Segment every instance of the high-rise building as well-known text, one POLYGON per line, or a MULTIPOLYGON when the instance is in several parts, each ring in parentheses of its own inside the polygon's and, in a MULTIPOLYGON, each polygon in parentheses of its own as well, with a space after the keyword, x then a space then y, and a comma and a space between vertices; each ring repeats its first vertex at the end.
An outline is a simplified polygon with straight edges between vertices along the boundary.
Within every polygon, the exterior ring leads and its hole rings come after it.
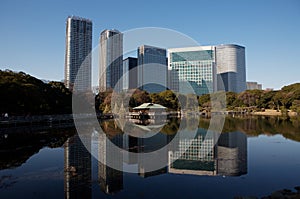
POLYGON ((138 47, 138 87, 151 93, 157 93, 166 90, 167 84, 167 68, 166 49, 151 46, 145 45, 141 45, 143 46, 138 47))
POLYGON ((82 91, 91 90, 91 55, 90 55, 92 48, 92 22, 91 20, 73 16, 67 18, 66 23, 66 41, 65 64, 65 78, 64 80, 66 88, 73 89, 76 80, 75 90, 82 91))
POLYGON ((123 89, 127 90, 128 89, 133 89, 137 88, 137 83, 138 79, 137 72, 137 58, 131 57, 129 57, 123 60, 123 89))
POLYGON ((100 56, 99 79, 99 91, 105 91, 112 88, 118 90, 122 88, 122 83, 118 83, 118 88, 114 88, 123 74, 123 35, 120 31, 116 30, 105 30, 101 32, 100 39, 100 56))
POLYGON ((188 82, 191 86, 197 95, 205 94, 216 91, 217 86, 216 79, 216 70, 215 47, 213 46, 201 46, 197 47, 176 48, 168 49, 169 61, 168 65, 171 70, 177 71, 179 80, 179 92, 185 93, 185 89, 180 82, 188 82))
POLYGON ((258 84, 258 82, 246 82, 247 86, 247 90, 256 90, 254 89, 262 90, 262 84, 258 84))
POLYGON ((246 82, 245 51, 245 47, 237 45, 231 44, 227 44, 223 45, 220 45, 216 46, 217 73, 218 77, 218 90, 222 90, 236 92, 238 93, 243 91, 246 90, 246 82), (222 84, 223 81, 223 86, 222 84))

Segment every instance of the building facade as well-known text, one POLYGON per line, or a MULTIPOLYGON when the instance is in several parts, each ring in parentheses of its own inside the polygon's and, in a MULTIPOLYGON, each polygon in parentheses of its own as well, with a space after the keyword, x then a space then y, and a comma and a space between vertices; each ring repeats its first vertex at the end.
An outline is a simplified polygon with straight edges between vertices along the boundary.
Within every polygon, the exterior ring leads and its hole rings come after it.
POLYGON ((123 89, 127 90, 129 89, 133 89, 137 88, 138 75, 137 74, 137 58, 131 57, 129 57, 123 60, 123 89))
POLYGON ((231 44, 223 44, 225 45, 220 45, 216 46, 217 73, 218 79, 218 90, 222 90, 235 92, 238 93, 243 91, 246 90, 246 75, 245 52, 245 47, 237 45, 231 44))
POLYGON ((262 84, 258 84, 258 82, 246 82, 247 86, 247 90, 256 90, 254 89, 262 90, 262 84))
POLYGON ((138 87, 151 93, 157 93, 166 90, 167 84, 167 68, 166 49, 151 46, 145 45, 141 45, 143 46, 138 47, 138 87))
POLYGON ((168 49, 169 61, 168 65, 170 70, 174 70, 178 73, 179 83, 179 92, 185 93, 185 88, 181 86, 183 82, 188 82, 192 87, 195 93, 199 95, 210 93, 216 91, 217 87, 216 78, 216 71, 215 46, 200 46, 198 47, 176 48, 168 49))
POLYGON ((122 88, 122 83, 116 85, 119 80, 123 74, 123 35, 120 31, 116 30, 105 30, 101 32, 100 39, 100 52, 99 75, 99 89, 101 92, 113 88, 118 90, 122 88))
POLYGON ((72 16, 67 18, 66 23, 66 40, 65 63, 65 73, 64 82, 66 87, 72 90, 76 81, 75 89, 78 91, 82 91, 91 90, 91 61, 92 39, 92 21, 88 19, 72 16))
POLYGON ((172 70, 173 69, 168 69, 168 73, 167 78, 168 89, 169 89, 175 92, 179 92, 179 78, 178 71, 174 69, 172 70))

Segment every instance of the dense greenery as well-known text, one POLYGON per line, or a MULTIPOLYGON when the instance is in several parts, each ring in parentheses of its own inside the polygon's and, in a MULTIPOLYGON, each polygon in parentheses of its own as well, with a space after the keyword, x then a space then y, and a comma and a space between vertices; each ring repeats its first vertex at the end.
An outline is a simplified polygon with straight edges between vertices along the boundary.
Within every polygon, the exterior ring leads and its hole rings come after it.
MULTIPOLYGON (((62 82, 55 82, 45 83, 40 80, 22 72, 17 73, 8 70, 4 71, 0 71, 0 91, 1 97, 0 101, 1 105, 0 110, 0 114, 7 113, 11 115, 25 115, 48 114, 52 114, 71 113, 72 99, 72 93, 66 88, 62 82)), ((300 114, 300 83, 296 83, 288 86, 284 86, 281 90, 277 91, 247 90, 240 93, 226 92, 226 101, 226 108, 230 110, 242 107, 251 107, 259 110, 266 109, 273 109, 284 112, 289 109, 300 114)), ((176 94, 169 90, 164 91, 160 93, 148 93, 142 90, 137 89, 132 91, 132 95, 121 94, 121 98, 132 108, 140 105, 146 102, 158 103, 168 108, 168 110, 178 110, 182 109, 191 110, 198 104, 200 111, 206 110, 210 110, 212 106, 211 98, 215 96, 207 94, 199 96, 176 94)), ((97 110, 103 113, 107 113, 111 112, 111 105, 112 91, 101 92, 95 96, 95 106, 97 110)), ((93 99, 93 96, 88 96, 88 98, 93 99)))
MULTIPOLYGON (((178 99, 177 97, 172 91, 168 90, 162 92, 157 94, 158 93, 153 93, 149 94, 148 92, 141 90, 137 89, 133 91, 132 90, 132 95, 128 96, 130 98, 128 100, 126 97, 124 93, 124 97, 122 100, 126 102, 127 100, 129 101, 129 107, 132 108, 141 105, 141 104, 151 102, 160 104, 166 107, 170 110, 177 110, 179 106, 178 99)), ((107 113, 111 111, 112 91, 108 91, 104 92, 101 92, 95 97, 96 101, 95 103, 96 109, 103 113, 107 113)), ((120 95, 122 96, 122 92, 120 95)))
MULTIPOLYGON (((228 92, 226 94, 226 107, 231 110, 240 107, 252 107, 260 110, 263 109, 268 109, 285 110, 290 109, 293 111, 300 113, 300 83, 296 83, 288 86, 284 86, 281 90, 277 91, 250 90, 245 91, 240 93, 228 92)), ((203 95, 199 97, 199 106, 203 108, 210 107, 210 96, 208 93, 207 95, 203 95)))
POLYGON ((8 70, 2 71, 0 69, 0 104, 1 102, 0 110, 0 114, 7 113, 10 115, 29 115, 50 114, 54 114, 71 113, 71 104, 72 96, 70 91, 66 89, 63 83, 59 82, 52 82, 46 83, 23 72, 16 73, 8 70))
MULTIPOLYGON (((296 83, 285 87, 278 91, 249 90, 240 93, 226 92, 226 103, 220 107, 225 107, 230 110, 242 107, 242 108, 249 107, 256 110, 271 109, 281 111, 289 109, 296 112, 300 113, 300 83, 296 83)), ((214 95, 207 94, 197 97, 198 101, 199 102, 195 102, 195 96, 187 95, 177 95, 169 90, 164 91, 160 93, 152 93, 150 94, 145 91, 140 90, 136 89, 133 93, 129 101, 129 105, 131 108, 139 105, 143 103, 148 102, 157 103, 167 107, 170 110, 179 110, 182 108, 188 109, 192 107, 192 105, 198 103, 200 111, 207 110, 209 111, 211 108, 211 99, 214 95)), ((112 91, 106 91, 108 92, 99 93, 96 97, 96 109, 102 112, 110 112, 111 108, 110 106, 112 94, 112 91)), ((221 100, 219 100, 213 100, 217 102, 221 100)))

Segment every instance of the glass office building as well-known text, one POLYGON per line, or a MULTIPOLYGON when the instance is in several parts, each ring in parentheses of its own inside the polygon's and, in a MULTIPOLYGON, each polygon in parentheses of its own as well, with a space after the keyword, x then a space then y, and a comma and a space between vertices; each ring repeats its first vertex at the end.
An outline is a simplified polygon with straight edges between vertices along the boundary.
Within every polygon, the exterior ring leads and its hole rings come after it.
POLYGON ((167 84, 167 68, 166 49, 151 46, 145 45, 141 45, 143 46, 138 47, 138 87, 150 93, 157 93, 166 90, 167 84))
POLYGON ((169 65, 170 70, 174 70, 177 71, 180 84, 179 85, 179 92, 185 93, 185 89, 182 85, 182 82, 188 82, 192 87, 195 93, 199 95, 210 93, 216 91, 217 87, 216 80, 216 68, 215 51, 215 47, 211 46, 198 46, 200 47, 173 48, 168 50, 169 60, 168 67, 169 65))
POLYGON ((137 58, 131 57, 129 57, 123 60, 123 88, 124 90, 133 89, 137 88, 137 67, 137 58))

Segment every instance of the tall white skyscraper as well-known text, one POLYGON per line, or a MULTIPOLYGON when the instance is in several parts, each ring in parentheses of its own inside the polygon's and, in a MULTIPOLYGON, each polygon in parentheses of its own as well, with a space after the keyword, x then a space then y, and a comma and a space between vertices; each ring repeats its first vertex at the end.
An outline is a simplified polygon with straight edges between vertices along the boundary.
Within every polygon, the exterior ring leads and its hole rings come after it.
POLYGON ((76 80, 75 90, 82 91, 91 90, 91 55, 90 55, 92 48, 92 22, 91 20, 79 17, 72 16, 67 18, 66 23, 66 40, 65 63, 65 77, 64 81, 67 88, 73 90, 74 85, 76 80))
POLYGON ((223 45, 220 45, 216 46, 217 73, 218 77, 218 89, 221 90, 236 92, 238 93, 243 91, 246 90, 246 76, 245 51, 245 47, 237 45, 231 44, 227 44, 223 45), (221 80, 223 81, 224 87, 220 84, 221 80))
POLYGON ((99 79, 99 90, 102 92, 107 90, 108 89, 114 88, 118 90, 122 88, 122 84, 119 84, 119 88, 115 88, 116 85, 119 80, 123 74, 123 35, 120 31, 116 30, 105 30, 101 32, 100 39, 100 56, 99 79))

